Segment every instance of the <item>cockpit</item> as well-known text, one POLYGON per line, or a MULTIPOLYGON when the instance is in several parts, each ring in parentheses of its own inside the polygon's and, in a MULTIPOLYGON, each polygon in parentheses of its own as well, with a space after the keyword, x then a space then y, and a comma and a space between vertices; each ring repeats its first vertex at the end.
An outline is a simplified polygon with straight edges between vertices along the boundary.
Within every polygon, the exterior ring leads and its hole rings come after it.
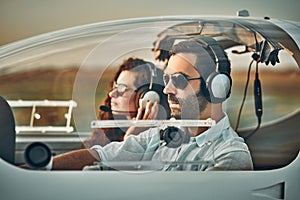
MULTIPOLYGON (((291 23, 289 28, 284 22, 278 20, 205 17, 180 17, 152 18, 125 20, 81 26, 45 34, 19 41, 0 48, 0 94, 7 102, 12 110, 15 123, 15 134, 9 142, 5 142, 0 149, 5 149, 9 143, 11 153, 6 152, 1 157, 16 166, 24 164, 26 160, 24 156, 26 149, 32 143, 40 142, 48 146, 52 155, 57 155, 80 148, 84 140, 88 138, 95 128, 169 125, 169 123, 178 123, 182 125, 189 122, 166 120, 144 122, 138 125, 136 121, 132 120, 118 122, 97 120, 98 113, 113 82, 114 75, 119 65, 125 60, 131 57, 137 57, 152 62, 164 71, 170 57, 169 52, 172 46, 184 40, 190 39, 201 40, 205 37, 213 39, 226 53, 231 63, 232 87, 230 97, 223 104, 223 108, 228 115, 231 125, 240 136, 244 138, 250 150, 255 170, 275 169, 286 166, 294 160, 298 154, 300 138, 298 133, 299 109, 300 97, 298 93, 300 85, 299 72, 300 57, 299 44, 299 35, 296 29, 299 25, 291 23), (259 87, 254 83, 259 78, 259 87)), ((206 120, 203 126, 207 126, 214 122, 206 120)), ((139 163, 133 166, 143 165, 139 163)), ((1 135, 7 134, 2 131, 1 135)))

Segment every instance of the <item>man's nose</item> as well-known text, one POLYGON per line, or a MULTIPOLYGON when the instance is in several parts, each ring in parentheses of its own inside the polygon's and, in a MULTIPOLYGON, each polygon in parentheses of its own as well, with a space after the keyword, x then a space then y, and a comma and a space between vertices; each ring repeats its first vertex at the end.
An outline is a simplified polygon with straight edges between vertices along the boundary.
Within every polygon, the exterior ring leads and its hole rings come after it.
POLYGON ((170 81, 166 84, 168 85, 165 85, 163 92, 163 93, 168 94, 176 94, 176 88, 172 82, 172 80, 168 80, 170 81))

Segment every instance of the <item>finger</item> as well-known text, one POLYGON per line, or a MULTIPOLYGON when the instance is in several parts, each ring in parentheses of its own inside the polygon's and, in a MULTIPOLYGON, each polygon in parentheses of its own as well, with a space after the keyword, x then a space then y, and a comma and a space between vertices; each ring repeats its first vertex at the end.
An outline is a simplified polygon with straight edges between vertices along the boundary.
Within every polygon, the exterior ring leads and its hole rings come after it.
POLYGON ((138 120, 143 118, 143 110, 144 110, 141 106, 140 108, 139 106, 138 111, 136 118, 138 120))
POLYGON ((143 119, 147 120, 145 119, 149 119, 149 116, 151 112, 151 110, 153 103, 149 101, 149 103, 148 101, 145 108, 145 112, 143 118, 143 119))
POLYGON ((149 118, 152 119, 157 119, 158 113, 158 103, 156 102, 155 101, 151 108, 151 113, 150 111, 149 118))

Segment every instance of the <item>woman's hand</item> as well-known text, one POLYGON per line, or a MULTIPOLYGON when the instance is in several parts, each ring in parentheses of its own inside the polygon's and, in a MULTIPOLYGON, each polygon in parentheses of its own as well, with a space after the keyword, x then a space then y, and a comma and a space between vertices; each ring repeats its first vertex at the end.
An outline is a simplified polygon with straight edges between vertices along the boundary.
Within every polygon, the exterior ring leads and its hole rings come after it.
MULTIPOLYGON (((157 102, 153 102, 155 103, 148 101, 145 107, 146 108, 139 107, 138 112, 136 118, 136 120, 150 120, 157 119, 158 113, 158 104, 157 102)), ((124 140, 130 135, 137 135, 142 132, 150 128, 151 127, 143 127, 131 126, 133 127, 129 127, 129 128, 124 136, 124 140)))

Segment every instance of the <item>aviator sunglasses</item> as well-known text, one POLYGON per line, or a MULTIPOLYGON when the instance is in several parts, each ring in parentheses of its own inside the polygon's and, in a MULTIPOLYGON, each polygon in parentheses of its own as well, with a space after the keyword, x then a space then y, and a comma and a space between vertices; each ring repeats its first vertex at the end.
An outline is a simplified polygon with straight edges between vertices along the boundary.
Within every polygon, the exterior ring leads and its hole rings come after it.
POLYGON ((115 82, 113 82, 113 87, 111 91, 116 90, 116 95, 119 96, 123 96, 124 93, 129 90, 134 90, 132 91, 136 92, 138 91, 133 89, 131 87, 130 89, 127 85, 123 84, 119 83, 121 84, 119 84, 115 82))
POLYGON ((179 89, 183 89, 187 87, 189 81, 193 80, 197 80, 201 79, 201 77, 193 78, 188 78, 187 75, 180 73, 176 73, 172 75, 166 74, 163 75, 163 79, 165 86, 169 83, 170 79, 172 80, 172 83, 175 87, 179 89))

